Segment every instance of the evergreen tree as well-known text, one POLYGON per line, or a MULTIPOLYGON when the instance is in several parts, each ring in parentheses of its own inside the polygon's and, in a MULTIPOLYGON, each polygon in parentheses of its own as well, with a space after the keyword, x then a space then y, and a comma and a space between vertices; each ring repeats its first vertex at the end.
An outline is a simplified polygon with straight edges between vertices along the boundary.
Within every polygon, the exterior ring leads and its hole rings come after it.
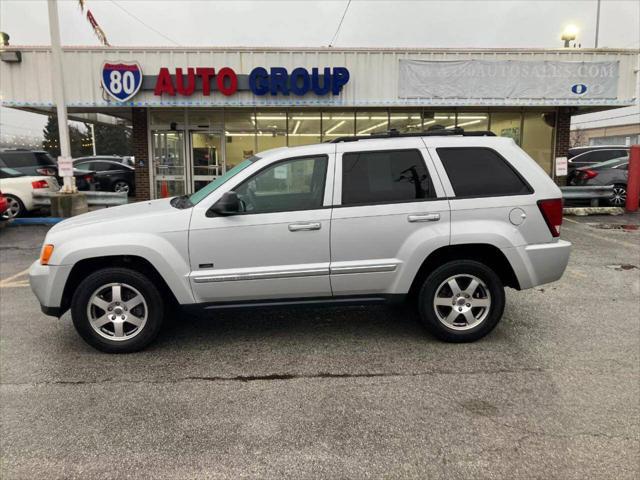
POLYGON ((123 125, 113 125, 95 124, 94 128, 97 154, 104 155, 111 155, 128 156, 132 155, 132 135, 130 129, 123 125))
MULTIPOLYGON (((71 156, 75 158, 92 154, 92 141, 90 132, 85 123, 85 129, 82 130, 74 125, 69 125, 69 131, 71 152, 71 156)), ((50 115, 46 124, 43 130, 43 135, 44 139, 42 145, 44 150, 50 153, 56 159, 61 154, 60 149, 58 122, 56 115, 50 115)))

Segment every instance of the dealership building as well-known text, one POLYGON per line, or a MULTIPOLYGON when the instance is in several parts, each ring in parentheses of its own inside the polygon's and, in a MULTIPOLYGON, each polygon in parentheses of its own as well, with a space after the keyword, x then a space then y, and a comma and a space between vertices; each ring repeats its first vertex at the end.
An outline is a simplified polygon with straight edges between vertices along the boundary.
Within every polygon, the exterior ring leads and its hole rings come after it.
MULTIPOLYGON (((266 149, 328 141, 342 136, 378 134, 394 129, 400 132, 416 132, 436 128, 492 131, 497 135, 511 137, 553 177, 555 157, 565 156, 569 145, 571 115, 635 105, 638 98, 638 49, 375 49, 353 48, 218 48, 64 47, 63 52, 64 95, 70 118, 82 120, 97 118, 96 112, 123 119, 132 126, 137 198, 142 199, 193 192, 244 159, 266 149)), ((0 67, 2 106, 46 114, 55 111, 51 80, 51 52, 49 47, 15 46, 2 48, 0 67)))

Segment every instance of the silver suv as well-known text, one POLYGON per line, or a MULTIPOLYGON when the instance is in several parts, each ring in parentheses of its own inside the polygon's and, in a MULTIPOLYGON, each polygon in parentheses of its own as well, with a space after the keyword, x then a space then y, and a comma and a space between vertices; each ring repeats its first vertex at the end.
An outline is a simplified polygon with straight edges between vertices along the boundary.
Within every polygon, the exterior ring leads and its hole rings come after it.
POLYGON ((422 321, 435 336, 448 342, 476 341, 491 331, 502 316, 505 304, 504 286, 522 290, 560 279, 569 259, 570 243, 559 239, 562 211, 561 192, 547 174, 509 138, 498 138, 487 132, 465 132, 457 130, 400 135, 395 133, 374 137, 348 137, 321 144, 271 150, 245 160, 193 195, 143 202, 97 211, 63 221, 48 231, 40 259, 31 266, 29 282, 45 314, 59 317, 70 308, 76 330, 89 344, 105 352, 132 352, 143 348, 156 337, 170 306, 210 311, 222 308, 389 302, 411 299, 417 304, 422 321))

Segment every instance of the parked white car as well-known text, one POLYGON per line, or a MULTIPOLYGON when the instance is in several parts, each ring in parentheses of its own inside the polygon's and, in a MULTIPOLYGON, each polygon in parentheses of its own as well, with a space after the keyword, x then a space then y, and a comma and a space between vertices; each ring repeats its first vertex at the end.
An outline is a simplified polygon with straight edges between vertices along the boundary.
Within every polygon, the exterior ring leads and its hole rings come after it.
POLYGON ((562 193, 549 176, 510 138, 497 138, 490 132, 465 132, 456 129, 419 134, 391 134, 374 138, 343 137, 329 143, 271 150, 244 161, 193 195, 131 204, 80 215, 57 224, 47 233, 40 258, 30 269, 30 282, 45 314, 59 316, 69 309, 78 333, 92 346, 107 352, 130 352, 143 348, 157 336, 168 305, 211 312, 224 308, 361 303, 410 300, 418 307, 422 320, 434 335, 446 341, 463 342, 479 339, 491 331, 502 317, 505 304, 504 288, 525 289, 560 279, 568 262, 571 244, 559 239, 562 216, 562 193))
POLYGON ((58 191, 59 185, 55 177, 51 176, 29 176, 11 168, 2 167, 0 170, 0 190, 7 199, 8 207, 2 217, 5 220, 17 217, 35 208, 33 194, 35 190, 42 191, 58 191))

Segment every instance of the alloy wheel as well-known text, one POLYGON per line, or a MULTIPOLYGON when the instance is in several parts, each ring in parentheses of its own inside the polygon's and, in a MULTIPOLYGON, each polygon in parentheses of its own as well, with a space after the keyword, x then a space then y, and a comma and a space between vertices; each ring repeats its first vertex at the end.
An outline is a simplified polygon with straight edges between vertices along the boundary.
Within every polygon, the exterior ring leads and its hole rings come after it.
POLYGON ((140 333, 146 324, 148 316, 148 309, 146 301, 140 292, 130 285, 123 283, 110 283, 97 288, 90 297, 87 307, 87 315, 90 325, 94 331, 103 337, 115 341, 122 341, 131 339, 140 333))
POLYGON ((6 197, 7 203, 7 209, 2 215, 2 219, 11 219, 17 217, 20 213, 21 207, 19 201, 16 199, 10 196, 6 197))
POLYGON ((117 192, 123 192, 128 193, 129 191, 129 186, 126 182, 122 181, 118 181, 114 186, 114 191, 117 192))
POLYGON ((626 188, 622 186, 615 186, 613 189, 613 195, 610 200, 611 204, 617 206, 622 206, 626 204, 626 188))
POLYGON ((456 330, 468 330, 477 326, 487 318, 491 307, 491 297, 487 285, 476 276, 468 274, 460 274, 448 278, 437 288, 433 303, 434 310, 439 321, 448 328, 456 330))

